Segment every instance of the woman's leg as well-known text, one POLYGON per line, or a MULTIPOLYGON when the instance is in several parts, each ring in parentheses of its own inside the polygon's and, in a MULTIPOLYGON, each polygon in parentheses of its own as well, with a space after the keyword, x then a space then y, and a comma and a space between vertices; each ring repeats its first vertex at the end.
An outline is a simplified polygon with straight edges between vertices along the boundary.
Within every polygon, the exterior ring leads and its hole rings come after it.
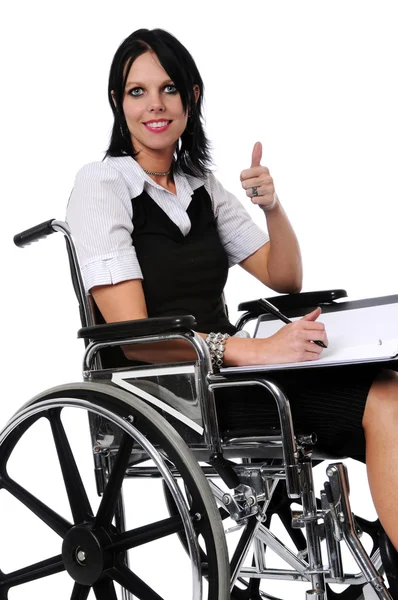
POLYGON ((398 551, 398 521, 397 517, 398 511, 398 374, 391 371, 382 371, 373 384, 369 392, 362 423, 364 428, 366 440, 366 461, 371 494, 382 525, 394 546, 398 551))

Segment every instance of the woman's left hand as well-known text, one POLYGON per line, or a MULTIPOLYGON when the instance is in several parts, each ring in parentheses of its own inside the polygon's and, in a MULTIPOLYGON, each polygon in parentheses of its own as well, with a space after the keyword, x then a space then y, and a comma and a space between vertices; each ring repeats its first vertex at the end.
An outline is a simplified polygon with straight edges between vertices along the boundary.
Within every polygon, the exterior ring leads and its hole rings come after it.
POLYGON ((243 189, 246 191, 246 195, 251 198, 252 202, 259 205, 263 210, 268 211, 274 208, 278 199, 275 190, 274 184, 268 168, 260 165, 262 154, 262 144, 258 141, 254 146, 252 154, 251 168, 242 171, 240 177, 243 189))

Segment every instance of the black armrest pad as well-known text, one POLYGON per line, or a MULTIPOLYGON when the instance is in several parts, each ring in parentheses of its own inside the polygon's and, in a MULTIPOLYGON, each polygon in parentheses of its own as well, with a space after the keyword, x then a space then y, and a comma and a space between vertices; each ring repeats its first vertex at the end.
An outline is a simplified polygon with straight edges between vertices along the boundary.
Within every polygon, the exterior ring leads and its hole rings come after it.
MULTIPOLYGON (((291 310, 317 306, 320 304, 325 304, 332 303, 333 301, 347 296, 347 292, 341 288, 337 290, 329 290, 280 295, 268 298, 266 299, 283 312, 285 310, 291 310)), ((238 311, 247 311, 256 315, 263 314, 265 310, 257 300, 240 303, 238 306, 238 311)))
POLYGON ((161 317, 143 319, 104 324, 81 328, 77 333, 78 338, 83 338, 95 341, 109 341, 118 339, 154 335, 169 332, 185 331, 194 329, 196 326, 196 319, 191 315, 182 315, 184 316, 161 317))

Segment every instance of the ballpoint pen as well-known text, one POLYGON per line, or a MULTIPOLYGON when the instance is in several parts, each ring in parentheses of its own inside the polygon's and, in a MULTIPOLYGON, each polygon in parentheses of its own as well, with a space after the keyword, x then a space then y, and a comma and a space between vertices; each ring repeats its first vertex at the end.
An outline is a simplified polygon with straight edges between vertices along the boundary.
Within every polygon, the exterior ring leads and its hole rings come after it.
MULTIPOLYGON (((267 300, 265 299, 259 299, 258 301, 261 306, 268 312, 282 321, 287 324, 293 322, 289 318, 284 315, 281 311, 267 300)), ((316 340, 312 340, 312 342, 323 348, 328 348, 322 341, 316 340)))

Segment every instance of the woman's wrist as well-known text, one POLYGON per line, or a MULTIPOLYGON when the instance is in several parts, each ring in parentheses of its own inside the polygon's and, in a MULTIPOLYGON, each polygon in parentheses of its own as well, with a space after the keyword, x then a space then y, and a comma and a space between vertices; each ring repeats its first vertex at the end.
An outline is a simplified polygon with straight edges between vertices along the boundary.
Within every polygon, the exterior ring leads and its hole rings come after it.
POLYGON ((272 203, 264 206, 263 205, 259 205, 262 210, 266 213, 270 213, 276 211, 275 209, 281 208, 280 201, 275 191, 273 201, 272 203))
POLYGON ((267 345, 264 339, 243 338, 229 337, 225 344, 224 355, 224 366, 242 366, 260 364, 267 364, 265 349, 267 345))
POLYGON ((218 372, 223 365, 224 367, 224 354, 226 342, 230 335, 226 333, 218 333, 210 332, 205 339, 205 341, 208 347, 213 369, 214 372, 218 372))

